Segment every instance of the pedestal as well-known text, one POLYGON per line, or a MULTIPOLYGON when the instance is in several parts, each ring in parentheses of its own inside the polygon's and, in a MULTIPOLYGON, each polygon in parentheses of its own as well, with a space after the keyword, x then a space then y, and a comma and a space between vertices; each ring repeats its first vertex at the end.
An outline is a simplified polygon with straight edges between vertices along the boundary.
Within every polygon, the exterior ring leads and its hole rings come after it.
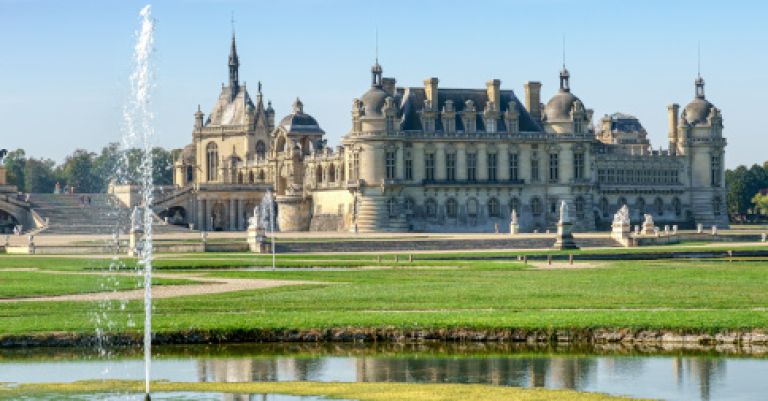
POLYGON ((249 227, 247 231, 247 241, 251 252, 264 254, 265 253, 270 253, 271 251, 270 244, 266 242, 266 239, 264 230, 259 228, 249 227))
POLYGON ((510 233, 511 235, 515 235, 519 233, 519 224, 515 223, 511 223, 510 226, 510 233))
POLYGON ((654 235, 655 233, 655 225, 651 223, 644 223, 642 226, 642 232, 641 230, 642 235, 654 235))
POLYGON ((128 256, 134 257, 140 255, 142 248, 141 238, 144 233, 142 229, 131 229, 129 233, 129 237, 128 256))
POLYGON ((572 234, 572 223, 564 223, 560 222, 562 223, 557 223, 557 234, 556 241, 553 247, 560 250, 573 249, 579 249, 575 243, 572 234))

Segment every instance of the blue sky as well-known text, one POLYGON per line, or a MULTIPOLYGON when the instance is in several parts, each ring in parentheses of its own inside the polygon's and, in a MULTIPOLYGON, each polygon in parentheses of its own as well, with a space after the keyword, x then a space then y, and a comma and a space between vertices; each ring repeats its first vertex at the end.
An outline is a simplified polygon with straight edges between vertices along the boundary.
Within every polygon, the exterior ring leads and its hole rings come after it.
MULTIPOLYGON (((557 89, 562 53, 562 36, 566 35, 566 57, 573 92, 595 111, 595 119, 618 110, 638 116, 648 131, 654 148, 666 147, 666 105, 676 102, 683 106, 693 98, 697 63, 697 45, 701 43, 701 65, 708 99, 722 109, 728 141, 727 165, 761 163, 768 158, 768 133, 760 118, 766 114, 768 87, 768 25, 762 20, 768 11, 766 1, 577 1, 553 0, 487 1, 228 1, 151 1, 157 22, 155 60, 157 69, 153 105, 156 115, 157 145, 178 149, 191 141, 192 117, 198 103, 207 114, 227 76, 227 56, 231 31, 230 17, 234 11, 241 67, 240 77, 253 90, 260 79, 265 97, 271 99, 279 118, 288 112, 293 99, 298 95, 327 132, 329 144, 336 145, 349 128, 352 99, 367 91, 374 54, 375 30, 379 30, 379 53, 385 76, 396 76, 399 85, 417 86, 427 77, 438 76, 442 87, 483 87, 488 78, 502 79, 502 87, 522 94, 522 84, 529 79, 543 81, 542 97, 545 102, 557 89)), ((120 138, 121 110, 126 101, 132 46, 140 9, 147 1, 46 1, 0 0, 0 148, 25 148, 30 155, 60 160, 76 148, 97 149, 120 138)))

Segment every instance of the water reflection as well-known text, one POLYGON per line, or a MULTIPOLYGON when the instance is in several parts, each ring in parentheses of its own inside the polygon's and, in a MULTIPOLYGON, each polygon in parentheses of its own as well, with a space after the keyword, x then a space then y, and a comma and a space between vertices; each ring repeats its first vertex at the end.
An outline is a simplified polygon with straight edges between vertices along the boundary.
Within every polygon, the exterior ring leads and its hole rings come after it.
MULTIPOLYGON (((203 347, 167 347, 158 349, 155 379, 213 382, 284 381, 331 381, 449 383, 476 383, 511 386, 558 388, 679 401, 738 400, 760 400, 768 391, 768 382, 762 377, 768 369, 768 359, 761 355, 725 355, 709 350, 686 351, 677 350, 646 353, 634 348, 608 351, 600 348, 559 348, 480 344, 388 345, 365 346, 355 345, 289 345, 203 347)), ((102 378, 141 378, 141 356, 132 354, 130 350, 117 361, 105 361, 67 350, 63 353, 41 354, 0 351, 0 382, 63 381, 102 378), (107 374, 101 374, 106 367, 111 367, 107 374)), ((261 401, 260 395, 223 395, 222 401, 261 401)))

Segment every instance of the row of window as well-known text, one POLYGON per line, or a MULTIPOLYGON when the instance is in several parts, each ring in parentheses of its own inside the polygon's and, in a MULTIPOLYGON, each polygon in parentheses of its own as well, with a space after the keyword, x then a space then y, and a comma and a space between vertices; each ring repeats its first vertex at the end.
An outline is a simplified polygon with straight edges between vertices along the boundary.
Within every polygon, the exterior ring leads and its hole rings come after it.
MULTIPOLYGON (((444 204, 445 210, 445 216, 449 218, 457 218, 459 214, 459 204, 457 200, 451 197, 446 200, 444 204)), ((501 217, 501 206, 500 202, 497 198, 493 197, 486 202, 488 216, 492 218, 497 218, 501 217)), ((432 218, 437 217, 438 203, 434 198, 429 198, 423 203, 425 217, 432 218)), ((539 217, 544 213, 543 202, 539 197, 533 197, 530 202, 530 208, 531 214, 535 217, 539 217)), ((479 210, 479 202, 474 198, 470 198, 466 203, 466 215, 469 217, 477 217, 479 210)), ((399 215, 400 211, 400 205, 396 198, 391 198, 387 200, 387 206, 389 217, 393 218, 399 215)), ((576 216, 580 218, 584 217, 585 201, 583 197, 577 197, 574 201, 574 207, 576 216)), ((520 202, 518 198, 514 197, 509 201, 509 211, 515 210, 519 213, 522 211, 520 202)), ((404 203, 404 212, 409 214, 414 212, 415 208, 415 203, 412 198, 407 198, 404 203)), ((559 201, 551 198, 549 214, 556 215, 559 213, 559 201)))
MULTIPOLYGON (((457 181, 457 153, 445 153, 445 175, 447 181, 457 181)), ((552 182, 559 182, 560 162, 559 153, 550 153, 548 159, 548 180, 552 182)), ((475 182, 478 178, 477 153, 472 152, 466 154, 466 180, 475 182)), ((431 152, 424 155, 424 177, 428 182, 436 179, 436 154, 431 152)), ((385 153, 385 165, 386 179, 393 179, 397 178, 396 167, 397 159, 395 150, 390 150, 385 153)), ((495 182, 498 178, 499 161, 496 153, 488 153, 487 158, 487 179, 495 182)), ((581 180, 585 178, 585 153, 575 153, 573 159, 574 179, 581 180)), ((520 170, 519 155, 511 152, 508 157, 508 165, 509 179, 515 181, 520 179, 520 170)), ((536 156, 530 159, 530 176, 531 182, 537 182, 541 180, 539 166, 540 162, 536 156)), ((413 162, 412 158, 405 158, 405 180, 413 180, 413 162)))
MULTIPOLYGON (((216 181, 218 176, 219 156, 218 147, 216 143, 210 141, 206 146, 206 177, 207 181, 216 181)), ((263 141, 259 140, 256 145, 256 157, 263 160, 266 156, 266 146, 263 141)), ((192 178, 188 172, 187 177, 190 182, 192 178)), ((244 180, 240 179, 238 181, 242 182, 244 180)), ((248 181, 253 182, 253 179, 248 181)))
POLYGON ((666 185, 679 184, 679 171, 676 169, 624 169, 600 168, 598 171, 598 179, 600 183, 607 184, 659 184, 666 185))

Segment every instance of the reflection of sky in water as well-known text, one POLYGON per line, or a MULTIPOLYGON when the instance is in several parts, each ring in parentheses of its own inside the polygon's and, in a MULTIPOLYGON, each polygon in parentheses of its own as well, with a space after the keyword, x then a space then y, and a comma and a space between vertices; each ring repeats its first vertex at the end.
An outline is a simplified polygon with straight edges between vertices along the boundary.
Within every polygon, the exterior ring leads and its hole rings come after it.
MULTIPOLYGON (((482 383, 528 387, 569 388, 579 390, 679 401, 734 401, 763 400, 768 391, 768 381, 764 378, 768 370, 768 359, 742 358, 717 358, 701 356, 588 356, 546 355, 514 357, 436 357, 429 355, 408 354, 398 357, 376 356, 344 357, 240 357, 224 358, 196 357, 154 360, 153 365, 153 378, 175 381, 286 381, 301 380, 324 381, 369 381, 482 383)), ((141 379, 143 371, 142 361, 135 359, 112 361, 63 361, 27 362, 22 359, 15 362, 0 362, 0 382, 33 382, 72 381, 98 378, 111 379, 141 379)), ((235 401, 263 400, 258 396, 229 396, 212 400, 235 401)), ((283 399, 266 397, 265 401, 309 401, 298 398, 283 399)))

